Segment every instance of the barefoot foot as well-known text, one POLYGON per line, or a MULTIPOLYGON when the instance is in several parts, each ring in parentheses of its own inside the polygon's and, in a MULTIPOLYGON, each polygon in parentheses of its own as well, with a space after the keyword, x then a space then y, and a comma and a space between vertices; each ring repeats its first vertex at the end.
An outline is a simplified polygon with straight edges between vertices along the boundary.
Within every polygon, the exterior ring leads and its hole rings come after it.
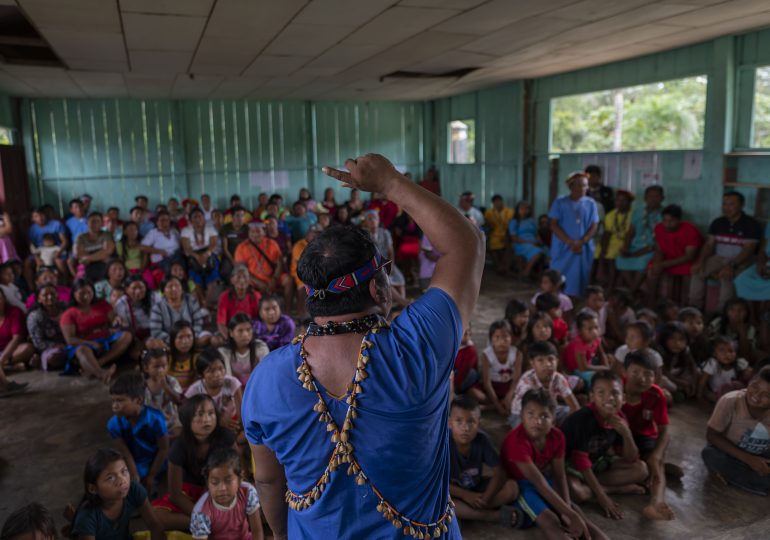
POLYGON ((675 514, 671 508, 665 503, 659 503, 654 505, 652 504, 645 506, 642 512, 645 517, 651 520, 671 520, 675 519, 675 514))
POLYGON ((117 365, 113 364, 112 366, 103 370, 102 371, 100 378, 103 384, 107 385, 110 384, 111 380, 117 369, 117 365))

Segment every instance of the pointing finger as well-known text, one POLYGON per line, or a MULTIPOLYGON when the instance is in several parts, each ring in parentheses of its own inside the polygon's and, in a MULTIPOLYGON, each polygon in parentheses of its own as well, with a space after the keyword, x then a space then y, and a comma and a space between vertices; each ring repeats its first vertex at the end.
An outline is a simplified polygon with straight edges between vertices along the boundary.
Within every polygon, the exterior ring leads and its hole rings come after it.
POLYGON ((352 180, 350 173, 326 166, 322 168, 322 172, 327 175, 338 180, 347 184, 351 184, 352 180))

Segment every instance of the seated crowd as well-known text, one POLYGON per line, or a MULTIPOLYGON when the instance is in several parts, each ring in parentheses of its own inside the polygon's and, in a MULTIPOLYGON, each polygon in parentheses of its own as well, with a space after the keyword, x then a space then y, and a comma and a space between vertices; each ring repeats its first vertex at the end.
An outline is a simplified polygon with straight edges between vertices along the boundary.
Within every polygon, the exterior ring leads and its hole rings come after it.
MULTIPOLYGON (((647 188, 643 207, 632 207, 633 195, 595 183, 597 172, 591 168, 587 196, 605 206, 591 283, 575 296, 571 277, 549 266, 553 227, 548 215, 535 220, 528 202, 509 210, 498 195, 485 212, 473 206, 473 193, 463 192, 457 209, 486 230, 490 255, 496 269, 508 275, 512 256, 522 259, 527 277, 539 272, 539 291, 530 299, 513 299, 504 306, 504 316, 489 326, 487 346, 478 352, 467 327, 454 363, 450 412, 451 492, 460 520, 496 521, 515 528, 539 527, 548 538, 607 538, 577 505, 593 499, 610 519, 624 518, 617 495, 648 496, 643 515, 656 521, 676 518, 665 498, 666 481, 680 481, 682 468, 667 460, 670 407, 692 398, 711 411, 702 457, 709 470, 723 482, 760 495, 770 491, 770 360, 763 360, 769 319, 759 302, 770 300, 767 235, 742 209, 743 199, 737 192, 724 194, 723 215, 711 224, 706 240, 675 204, 662 208, 663 189, 647 188), (506 418, 511 428, 498 451, 480 427, 482 411, 506 418), (481 476, 485 465, 493 471, 492 477, 481 476)), ((35 368, 96 378, 109 386, 113 415, 106 427, 116 449, 97 451, 85 464, 83 499, 69 510, 69 535, 85 538, 128 538, 130 516, 138 512, 154 540, 167 531, 188 531, 195 539, 213 537, 264 538, 258 493, 248 480, 252 465, 240 418, 242 392, 252 370, 268 352, 291 342, 307 323, 304 307, 305 288, 297 276, 297 262, 305 246, 327 227, 354 225, 369 232, 383 255, 394 262, 390 280, 395 304, 408 306, 407 288, 425 290, 440 256, 408 215, 377 193, 366 203, 354 189, 348 202, 338 205, 330 188, 318 203, 305 188, 288 210, 279 195, 260 194, 258 208, 247 210, 235 194, 224 212, 213 207, 209 196, 159 205, 150 213, 147 197, 138 196, 129 220, 121 222, 117 208, 93 212, 89 195, 71 201, 67 218, 58 219, 49 205, 34 210, 29 235, 31 256, 21 263, 13 252, 0 267, 0 390, 7 396, 25 390, 4 373, 35 368)), ((40 533, 47 538, 57 537, 49 511, 33 502, 7 518, 2 539, 40 533)), ((434 170, 421 184, 438 192, 434 170)))

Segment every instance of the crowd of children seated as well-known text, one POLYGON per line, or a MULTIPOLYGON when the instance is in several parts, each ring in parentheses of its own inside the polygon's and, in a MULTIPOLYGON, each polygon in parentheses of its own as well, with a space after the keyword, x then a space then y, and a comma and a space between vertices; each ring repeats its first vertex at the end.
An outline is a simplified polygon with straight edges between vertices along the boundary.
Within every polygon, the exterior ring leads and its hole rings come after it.
MULTIPOLYGON (((423 291, 440 256, 405 213, 377 194, 365 203, 354 189, 348 202, 339 205, 330 189, 318 203, 305 188, 289 209, 279 195, 260 194, 258 208, 246 210, 236 194, 225 212, 213 207, 210 198, 171 200, 150 211, 147 198, 139 195, 127 221, 121 221, 117 207, 95 212, 89 195, 70 201, 68 215, 60 219, 49 204, 33 211, 29 257, 22 261, 10 245, 0 269, 0 391, 5 397, 25 391, 25 385, 13 381, 12 372, 31 369, 60 370, 63 375, 93 377, 108 386, 114 415, 105 427, 115 449, 98 451, 85 462, 83 498, 69 509, 68 534, 79 537, 128 538, 129 518, 138 511, 153 540, 167 531, 183 531, 197 538, 263 538, 257 491, 247 481, 251 465, 239 415, 243 389, 252 370, 268 352, 289 343, 304 325, 304 287, 296 273, 296 262, 305 247, 323 228, 356 224, 369 232, 382 252, 394 260, 393 299, 402 306, 408 305, 407 289, 423 291)), ((459 519, 493 521, 515 528, 539 527, 548 538, 607 537, 577 506, 593 499, 610 519, 624 518, 618 494, 648 497, 643 515, 656 521, 676 518, 665 498, 666 482, 679 481, 683 469, 665 459, 670 436, 668 410, 689 399, 710 410, 703 460, 715 479, 766 496, 770 488, 770 360, 763 360, 767 319, 756 302, 770 298, 735 297, 758 243, 740 242, 738 252, 720 248, 720 237, 739 234, 736 223, 749 217, 735 210, 736 195, 726 194, 725 223, 712 224, 706 244, 689 232, 677 240, 660 240, 659 235, 681 231, 681 209, 661 206, 663 190, 648 190, 641 210, 625 192, 614 198, 601 183, 588 192, 607 209, 593 282, 580 297, 565 294, 566 277, 548 266, 549 227, 523 202, 508 212, 499 196, 485 213, 474 207, 472 192, 463 193, 458 209, 487 230, 491 257, 497 270, 508 275, 511 255, 524 258, 524 275, 539 277, 537 294, 500 305, 501 318, 489 325, 487 345, 477 351, 467 327, 455 362, 450 410, 451 492, 459 519), (706 319, 702 284, 689 285, 694 301, 682 302, 688 284, 676 280, 691 275, 722 285, 712 318, 706 319), (511 428, 499 450, 479 427, 482 414, 504 417, 511 428), (650 308, 645 286, 656 292, 664 273, 671 273, 662 300, 650 308)), ((57 537, 49 513, 32 503, 11 514, 3 528, 3 540, 34 533, 57 537)), ((767 255, 761 252, 749 280, 767 280, 767 255)))

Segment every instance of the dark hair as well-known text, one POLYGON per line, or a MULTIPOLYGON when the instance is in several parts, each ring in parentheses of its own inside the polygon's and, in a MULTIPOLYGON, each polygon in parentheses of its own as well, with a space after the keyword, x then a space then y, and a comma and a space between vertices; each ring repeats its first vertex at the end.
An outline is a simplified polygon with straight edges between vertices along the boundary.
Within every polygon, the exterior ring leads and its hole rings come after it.
POLYGON ((169 272, 163 279, 160 284, 159 290, 162 292, 165 292, 165 288, 170 282, 174 280, 178 281, 182 289, 183 295, 186 291, 184 284, 181 279, 175 276, 170 273, 170 267, 176 264, 181 264, 184 269, 184 264, 177 260, 172 263, 169 267, 169 272))
POLYGON ((736 197, 738 200, 741 206, 744 206, 745 202, 745 196, 741 193, 737 191, 732 190, 723 194, 723 198, 728 197, 736 197))
POLYGON ((142 368, 147 367, 153 359, 158 358, 168 358, 169 351, 165 348, 149 348, 143 350, 140 356, 140 360, 142 368))
POLYGON ((492 196, 491 201, 493 202, 497 200, 503 200, 503 198, 501 195, 497 194, 496 194, 492 196))
POLYGON ((231 214, 232 215, 240 211, 242 211, 246 212, 246 210, 243 206, 237 205, 239 206, 232 207, 230 208, 231 214))
MULTIPOLYGON (((190 329, 193 335, 193 340, 195 335, 191 322, 181 319, 173 323, 169 331, 169 346, 171 354, 170 357, 172 366, 177 360, 177 356, 179 352, 176 347, 175 343, 179 333, 185 329, 190 329)), ((192 348, 189 353, 192 354, 192 348)))
POLYGON ((517 327, 514 326, 512 321, 514 317, 522 313, 529 311, 529 307, 523 302, 517 299, 513 299, 507 303, 505 310, 505 320, 509 321, 514 335, 517 336, 521 335, 521 330, 517 327))
POLYGON ((601 177, 602 173, 601 168, 597 165, 592 165, 587 165, 583 171, 587 174, 595 174, 601 177))
MULTIPOLYGON (((72 286, 71 292, 71 296, 69 306, 77 306, 78 304, 76 300, 76 293, 81 289, 87 287, 91 288, 92 292, 95 298, 95 290, 93 285, 89 279, 85 278, 81 278, 75 280, 72 286)), ((92 300, 93 303, 93 297, 92 300)))
POLYGON ((103 219, 103 215, 101 212, 97 211, 93 211, 88 214, 87 219, 90 220, 91 218, 98 217, 99 219, 103 219))
POLYGON ((510 324, 507 320, 501 319, 495 321, 490 325, 488 335, 490 342, 494 333, 499 330, 503 330, 513 337, 513 331, 510 324))
POLYGON ((96 484, 100 475, 108 465, 117 461, 125 461, 124 456, 116 450, 112 449, 100 449, 90 456, 86 463, 83 479, 85 492, 78 506, 78 511, 80 508, 91 509, 96 509, 101 507, 103 502, 99 494, 90 492, 89 487, 96 484))
POLYGON ((190 211, 189 216, 191 219, 194 214, 198 214, 198 213, 204 216, 205 218, 205 214, 201 207, 197 206, 196 206, 190 211))
MULTIPOLYGON (((233 331, 239 324, 248 324, 251 328, 252 320, 248 315, 242 312, 238 312, 229 321, 227 325, 228 333, 233 331)), ((258 340, 255 333, 252 330, 252 339, 249 345, 249 357, 250 365, 252 369, 256 366, 258 360, 256 352, 256 347, 258 340)), ((227 341, 227 345, 234 359, 236 356, 236 345, 234 339, 228 334, 227 341)))
POLYGON ((549 392, 544 388, 535 388, 527 391, 521 399, 521 412, 527 404, 534 403, 546 408, 552 413, 556 411, 556 402, 549 392))
POLYGON ((585 297, 587 297, 594 294, 599 294, 604 295, 604 291, 603 288, 597 285, 588 285, 585 289, 585 297))
POLYGON ((593 390, 597 381, 607 381, 611 383, 617 383, 623 386, 620 377, 616 373, 611 370, 603 370, 595 372, 595 373, 591 381, 591 389, 593 390))
MULTIPOLYGON (((130 274, 124 283, 126 289, 132 284, 139 281, 145 285, 145 295, 140 304, 140 308, 149 316, 152 304, 152 294, 141 274, 130 274)), ((130 309, 134 308, 130 305, 131 301, 127 300, 130 309)))
POLYGON ((138 206, 135 206, 130 209, 129 214, 133 213, 135 211, 139 211, 143 212, 146 210, 142 207, 138 206))
POLYGON ((54 520, 47 508, 41 504, 36 502, 32 502, 16 510, 9 515, 3 525, 0 535, 0 540, 11 540, 27 534, 33 534, 39 531, 43 537, 57 539, 57 532, 54 520))
POLYGON ((678 321, 684 322, 690 319, 699 318, 703 319, 703 315, 701 311, 694 307, 685 307, 679 311, 677 318, 678 321))
POLYGON ((207 347, 197 356, 195 364, 196 372, 198 376, 202 377, 207 368, 219 360, 224 366, 224 360, 218 349, 214 347, 207 347))
POLYGON ((135 202, 141 199, 142 200, 148 201, 148 197, 140 194, 140 195, 135 196, 134 201, 135 199, 135 202))
POLYGON ((467 395, 456 395, 451 402, 450 407, 450 415, 453 408, 457 408, 471 412, 478 410, 480 411, 480 406, 477 401, 473 398, 467 395))
POLYGON ((108 279, 109 273, 110 268, 115 264, 119 264, 123 267, 124 273, 124 277, 120 284, 124 286, 126 277, 128 274, 125 264, 123 260, 119 258, 113 258, 107 262, 105 274, 105 279, 108 279))
POLYGON ((625 307, 631 306, 633 299, 632 293, 629 289, 622 287, 617 287, 612 290, 608 293, 608 298, 614 298, 620 300, 625 307))
POLYGON ((598 320, 595 314, 585 311, 581 311, 576 318, 576 327, 578 331, 582 329, 582 327, 587 321, 592 320, 598 320))
POLYGON ((542 273, 541 279, 546 278, 553 283, 554 287, 558 290, 562 290, 566 283, 566 281, 562 273, 555 269, 547 269, 542 273))
POLYGON ((142 236, 139 227, 137 223, 132 221, 126 221, 123 226, 123 234, 120 241, 122 248, 122 259, 125 263, 125 260, 128 256, 128 239, 125 233, 126 229, 130 227, 135 227, 137 230, 137 243, 141 245, 142 236))
POLYGON ((228 436, 226 429, 220 423, 220 413, 213 399, 207 394, 197 394, 185 400, 179 408, 179 415, 182 431, 180 438, 181 442, 186 454, 186 461, 189 465, 201 462, 197 455, 198 445, 208 443, 210 450, 216 441, 227 440, 228 436), (192 422, 198 409, 205 401, 210 402, 215 412, 216 418, 215 428, 205 441, 199 441, 192 431, 192 422))
POLYGON ((730 345, 733 349, 737 349, 737 345, 735 340, 729 336, 725 335, 719 335, 712 339, 711 348, 711 352, 712 356, 715 353, 716 349, 719 345, 730 345))
POLYGON ((729 322, 728 313, 731 308, 737 305, 743 305, 746 313, 746 319, 749 320, 750 314, 750 308, 748 303, 744 298, 735 297, 726 302, 720 316, 719 329, 719 334, 728 334, 728 330, 729 322))
POLYGON ((553 332, 553 322, 551 318, 547 313, 543 312, 536 311, 530 318, 527 327, 527 338, 526 343, 528 347, 537 342, 533 341, 533 328, 538 322, 543 321, 553 332))
MULTIPOLYGON (((752 380, 756 379, 760 379, 764 382, 770 384, 770 365, 766 365, 760 369, 756 372, 752 378, 752 380)), ((5 529, 2 531, 5 532, 5 529)), ((5 537, 5 535, 2 536, 5 537)))
POLYGON ((666 343, 672 336, 679 334, 684 337, 685 343, 690 344, 690 338, 687 334, 687 331, 682 323, 678 321, 669 321, 660 329, 660 333, 658 335, 658 346, 662 352, 669 354, 672 352, 668 350, 666 343))
POLYGON ((666 311, 670 308, 679 308, 678 304, 674 302, 674 301, 670 299, 664 298, 659 301, 656 305, 656 310, 661 320, 665 321, 666 317, 666 311))
POLYGON ((624 366, 627 370, 632 365, 636 364, 645 369, 655 371, 656 368, 652 356, 645 350, 638 350, 627 353, 625 357, 624 362, 624 366))
POLYGON ((124 395, 130 398, 139 398, 144 399, 144 379, 142 375, 135 371, 120 374, 111 385, 109 389, 110 395, 124 395))
POLYGON ((268 302, 274 302, 278 304, 280 309, 280 305, 278 296, 271 294, 266 294, 260 298, 259 306, 261 310, 262 306, 268 302))
MULTIPOLYGON (((325 289, 332 280, 343 276, 364 266, 372 260, 378 251, 370 235, 357 227, 341 225, 322 231, 303 251, 298 263, 298 276, 301 281, 311 287, 320 290, 325 289)), ((311 317, 322 316, 332 316, 365 311, 374 304, 369 291, 369 280, 360 283, 348 291, 340 294, 324 294, 323 298, 319 296, 308 295, 306 306, 311 317)), ((382 279, 385 275, 379 271, 373 279, 382 279)))
POLYGON ((547 312, 553 309, 559 308, 561 305, 561 303, 558 296, 552 293, 540 293, 536 299, 535 304, 537 311, 547 312))
POLYGON ((648 343, 654 338, 654 330, 648 322, 640 320, 637 320, 626 325, 626 330, 630 329, 634 329, 638 330, 641 335, 643 340, 648 343))
POLYGON ((558 356, 559 354, 557 349, 555 345, 549 341, 543 342, 535 342, 530 345, 527 349, 527 355, 530 360, 540 356, 558 356))
POLYGON ((68 207, 72 207, 73 204, 77 204, 82 206, 82 201, 78 198, 74 198, 76 199, 71 199, 68 204, 68 207))
POLYGON ((232 447, 219 447, 212 450, 209 454, 203 470, 203 474, 207 479, 211 470, 223 466, 227 466, 234 471, 237 476, 241 476, 241 464, 239 455, 232 447))
POLYGON ((663 208, 661 212, 662 216, 668 215, 678 220, 681 220, 683 214, 682 209, 679 205, 675 204, 671 204, 663 208))
POLYGON ((657 321, 659 320, 659 316, 658 315, 654 310, 647 308, 641 308, 636 311, 636 315, 637 319, 639 319, 643 316, 647 316, 651 317, 657 321))
POLYGON ((653 191, 657 191, 662 195, 660 196, 664 196, 664 190, 662 186, 660 185, 651 185, 646 188, 644 192, 645 195, 650 192, 653 191))

